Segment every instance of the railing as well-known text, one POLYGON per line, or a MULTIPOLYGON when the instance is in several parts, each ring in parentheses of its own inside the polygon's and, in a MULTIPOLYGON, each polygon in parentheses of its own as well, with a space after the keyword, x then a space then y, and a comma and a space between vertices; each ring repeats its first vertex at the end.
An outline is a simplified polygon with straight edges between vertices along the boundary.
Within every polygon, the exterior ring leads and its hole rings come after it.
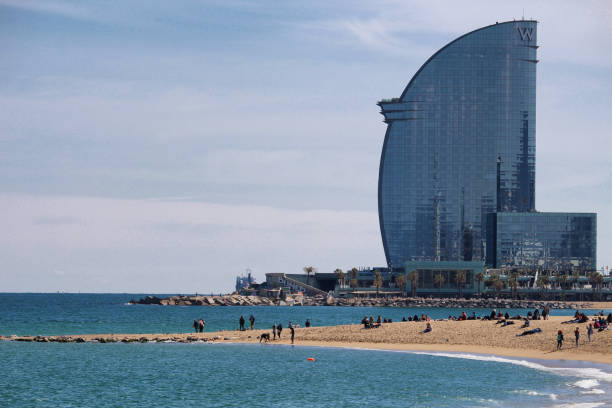
POLYGON ((328 293, 315 287, 297 280, 290 278, 283 274, 282 279, 288 282, 305 289, 305 290, 314 293, 312 294, 327 295, 327 294, 328 293))

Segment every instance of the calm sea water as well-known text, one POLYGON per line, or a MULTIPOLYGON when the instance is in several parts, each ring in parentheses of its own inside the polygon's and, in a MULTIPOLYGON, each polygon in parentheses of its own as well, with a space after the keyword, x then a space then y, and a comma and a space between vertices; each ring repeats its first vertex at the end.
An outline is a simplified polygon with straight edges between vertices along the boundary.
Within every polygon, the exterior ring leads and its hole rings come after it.
POLYGON ((598 368, 546 367, 534 362, 523 362, 505 359, 456 355, 451 357, 411 353, 266 345, 186 344, 55 344, 0 342, 0 358, 3 374, 0 378, 0 405, 10 407, 108 407, 153 406, 177 407, 192 406, 221 407, 350 407, 360 406, 387 407, 516 407, 552 406, 595 406, 612 402, 604 393, 612 375, 598 368), (308 357, 315 357, 315 362, 306 361, 308 357))
MULTIPOLYGON (((143 344, 76 344, 0 342, 0 407, 82 407, 166 406, 181 407, 188 405, 219 407, 353 407, 359 405, 379 407, 459 407, 612 406, 612 368, 591 363, 517 360, 484 355, 395 352, 268 345, 151 343, 143 344), (306 361, 308 357, 315 357, 315 362, 306 361)), ((172 307, 124 305, 133 295, 0 294, 0 334, 45 334, 167 332, 189 331, 192 319, 202 317, 208 321, 207 329, 234 328, 240 315, 256 314, 256 325, 270 326, 274 322, 303 322, 308 316, 316 326, 358 322, 364 314, 381 315, 398 320, 404 315, 426 313, 436 318, 460 313, 456 310, 307 307, 172 307)))

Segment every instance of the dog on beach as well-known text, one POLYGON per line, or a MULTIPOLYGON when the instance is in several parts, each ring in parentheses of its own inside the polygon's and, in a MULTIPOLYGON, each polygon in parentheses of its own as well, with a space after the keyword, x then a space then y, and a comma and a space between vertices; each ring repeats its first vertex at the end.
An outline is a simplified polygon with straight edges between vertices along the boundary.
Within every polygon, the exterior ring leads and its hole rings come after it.
POLYGON ((270 341, 270 334, 268 333, 264 333, 259 336, 258 337, 260 343, 261 343, 263 339, 263 341, 268 342, 270 341))

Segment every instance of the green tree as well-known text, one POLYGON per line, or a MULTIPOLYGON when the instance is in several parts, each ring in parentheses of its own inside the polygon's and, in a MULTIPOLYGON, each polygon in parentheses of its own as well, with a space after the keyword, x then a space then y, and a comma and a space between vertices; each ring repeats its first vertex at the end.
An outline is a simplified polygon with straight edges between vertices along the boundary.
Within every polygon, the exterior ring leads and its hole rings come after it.
POLYGON ((445 279, 443 275, 439 273, 434 276, 434 280, 433 281, 436 286, 437 284, 438 290, 438 295, 440 298, 441 286, 445 283, 445 279))
POLYGON ((418 273, 415 269, 408 274, 408 279, 411 283, 411 296, 416 298, 418 279, 418 273))
POLYGON ((500 293, 503 288, 504 284, 502 280, 497 276, 492 282, 492 286, 493 286, 496 292, 496 297, 500 297, 500 293))
POLYGON ((499 297, 504 285, 503 282, 497 274, 493 273, 494 274, 489 275, 485 283, 486 285, 491 287, 494 289, 496 293, 496 297, 499 297))
POLYGON ((383 281, 382 273, 380 271, 376 270, 375 272, 375 276, 373 282, 373 284, 376 288, 376 297, 378 297, 379 293, 379 289, 382 287, 383 281))
POLYGON ((589 279, 589 280, 593 287, 593 292, 597 291, 599 295, 599 299, 601 300, 601 288, 604 281, 603 277, 599 272, 595 271, 590 274, 589 279))
POLYGON ((459 297, 462 297, 462 290, 463 286, 466 281, 466 272, 462 270, 456 272, 455 281, 456 282, 459 294, 459 297))
POLYGON ((358 281, 357 276, 358 278, 358 272, 357 268, 354 267, 349 271, 350 275, 350 285, 353 289, 358 287, 358 281))
POLYGON ((345 279, 345 275, 341 268, 336 268, 334 272, 335 275, 339 286, 342 286, 344 283, 345 279))
POLYGON ((318 270, 312 266, 305 266, 303 269, 303 270, 307 275, 307 284, 309 284, 310 275, 313 273, 314 273, 318 270))
POLYGON ((395 282, 400 289, 402 295, 405 295, 405 289, 407 280, 405 274, 401 273, 403 274, 396 275, 395 278, 395 282))

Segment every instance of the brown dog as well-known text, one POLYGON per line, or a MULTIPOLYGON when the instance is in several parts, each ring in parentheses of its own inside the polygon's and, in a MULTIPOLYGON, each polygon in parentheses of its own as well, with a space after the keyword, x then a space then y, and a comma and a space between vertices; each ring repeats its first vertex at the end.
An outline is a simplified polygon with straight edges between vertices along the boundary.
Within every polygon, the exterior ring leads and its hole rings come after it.
POLYGON ((270 334, 268 333, 262 333, 258 338, 260 343, 261 343, 263 339, 263 341, 268 342, 270 341, 270 334))

